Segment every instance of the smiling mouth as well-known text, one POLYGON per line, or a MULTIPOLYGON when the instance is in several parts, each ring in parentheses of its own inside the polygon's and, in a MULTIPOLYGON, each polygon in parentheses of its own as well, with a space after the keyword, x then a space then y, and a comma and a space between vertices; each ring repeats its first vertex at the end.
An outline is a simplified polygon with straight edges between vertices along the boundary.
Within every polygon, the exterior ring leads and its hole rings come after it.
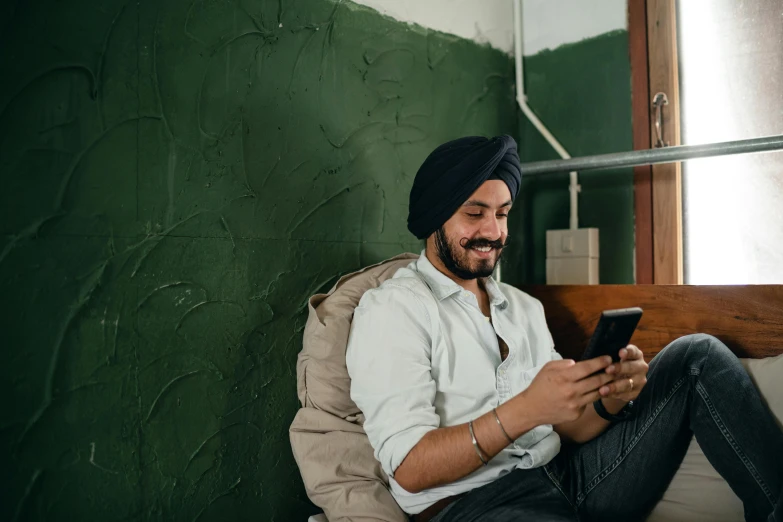
POLYGON ((489 246, 484 246, 486 247, 472 247, 472 250, 476 250, 476 251, 484 253, 488 253, 492 251, 494 249, 493 248, 489 246))
POLYGON ((488 260, 494 258, 495 254, 498 249, 490 246, 486 246, 482 247, 471 247, 467 249, 472 251, 474 256, 484 260, 488 260))

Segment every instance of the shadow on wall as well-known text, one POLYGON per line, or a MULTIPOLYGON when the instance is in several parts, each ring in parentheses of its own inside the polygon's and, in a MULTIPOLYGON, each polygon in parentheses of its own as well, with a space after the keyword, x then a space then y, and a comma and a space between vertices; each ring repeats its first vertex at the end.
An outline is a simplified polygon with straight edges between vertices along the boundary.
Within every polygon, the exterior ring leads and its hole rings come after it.
POLYGON ((0 429, 0 464, 4 502, 0 503, 1 520, 282 520, 302 519, 312 513, 289 447, 287 429, 296 409, 295 365, 305 319, 305 300, 342 273, 421 246, 406 230, 408 190, 420 162, 433 147, 458 135, 515 133, 516 121, 510 57, 485 47, 396 22, 352 4, 322 0, 244 2, 185 0, 168 2, 104 2, 100 7, 20 2, 11 7, 0 34, 4 80, 0 86, 0 312, 3 419, 0 429))

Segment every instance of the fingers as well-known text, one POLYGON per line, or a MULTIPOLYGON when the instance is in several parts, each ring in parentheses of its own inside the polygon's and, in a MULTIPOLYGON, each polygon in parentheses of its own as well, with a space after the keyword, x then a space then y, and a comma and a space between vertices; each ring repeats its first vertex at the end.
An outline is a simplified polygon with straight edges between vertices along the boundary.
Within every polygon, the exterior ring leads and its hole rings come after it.
POLYGON ((628 392, 632 391, 635 384, 631 380, 630 378, 624 378, 616 381, 614 381, 604 386, 599 389, 599 393, 604 397, 612 395, 619 395, 628 392))
POLYGON ((634 345, 629 345, 625 348, 621 349, 619 353, 621 360, 634 360, 639 359, 643 360, 644 358, 643 352, 637 347, 634 345))
POLYGON ((648 367, 647 363, 642 359, 636 359, 632 360, 627 360, 612 364, 606 368, 606 373, 615 376, 630 376, 636 374, 646 374, 648 367))
POLYGON ((611 382, 603 386, 598 390, 603 397, 625 398, 623 396, 630 394, 638 394, 642 387, 646 384, 647 380, 645 375, 635 375, 637 376, 624 377, 611 382))
POLYGON ((575 365, 577 363, 572 359, 564 359, 560 360, 552 360, 545 365, 554 368, 567 368, 575 365))
POLYGON ((579 402, 582 405, 587 405, 592 403, 602 398, 602 395, 598 391, 594 391, 587 394, 583 395, 579 402))
POLYGON ((584 378, 604 369, 612 363, 612 360, 610 356, 602 356, 596 358, 578 362, 574 364, 572 368, 569 369, 569 375, 573 381, 578 381, 584 379, 584 378))
POLYGON ((576 384, 575 392, 581 395, 597 391, 606 384, 611 382, 615 377, 604 372, 600 372, 595 375, 583 379, 576 384))
POLYGON ((619 351, 621 361, 613 364, 606 369, 607 373, 617 376, 629 376, 635 374, 646 374, 648 366, 644 359, 644 356, 640 349, 633 345, 629 346, 619 351))

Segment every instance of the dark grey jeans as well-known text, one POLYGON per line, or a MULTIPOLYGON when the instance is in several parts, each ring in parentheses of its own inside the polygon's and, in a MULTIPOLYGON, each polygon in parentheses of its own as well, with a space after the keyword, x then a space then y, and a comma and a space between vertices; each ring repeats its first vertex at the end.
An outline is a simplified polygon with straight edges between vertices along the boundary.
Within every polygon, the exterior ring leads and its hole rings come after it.
POLYGON ((644 520, 660 499, 678 468, 694 435, 708 459, 743 502, 746 521, 783 521, 783 502, 779 502, 783 481, 783 436, 740 362, 723 343, 711 336, 699 334, 680 338, 668 346, 650 362, 647 384, 639 396, 636 416, 631 420, 615 424, 597 438, 578 446, 564 445, 557 457, 544 467, 531 470, 516 470, 488 485, 475 489, 442 511, 432 522, 498 521, 623 521, 644 520))

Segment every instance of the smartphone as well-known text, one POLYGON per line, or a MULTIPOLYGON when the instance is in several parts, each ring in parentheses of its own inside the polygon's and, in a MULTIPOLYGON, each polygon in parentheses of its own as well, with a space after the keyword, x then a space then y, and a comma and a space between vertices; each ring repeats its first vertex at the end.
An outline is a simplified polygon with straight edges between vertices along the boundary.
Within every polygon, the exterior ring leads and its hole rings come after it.
POLYGON ((610 355, 615 363, 620 360, 619 351, 623 348, 627 347, 640 320, 643 312, 641 308, 635 307, 625 309, 609 310, 602 312, 600 319, 583 355, 582 360, 590 359, 604 355, 610 355))

